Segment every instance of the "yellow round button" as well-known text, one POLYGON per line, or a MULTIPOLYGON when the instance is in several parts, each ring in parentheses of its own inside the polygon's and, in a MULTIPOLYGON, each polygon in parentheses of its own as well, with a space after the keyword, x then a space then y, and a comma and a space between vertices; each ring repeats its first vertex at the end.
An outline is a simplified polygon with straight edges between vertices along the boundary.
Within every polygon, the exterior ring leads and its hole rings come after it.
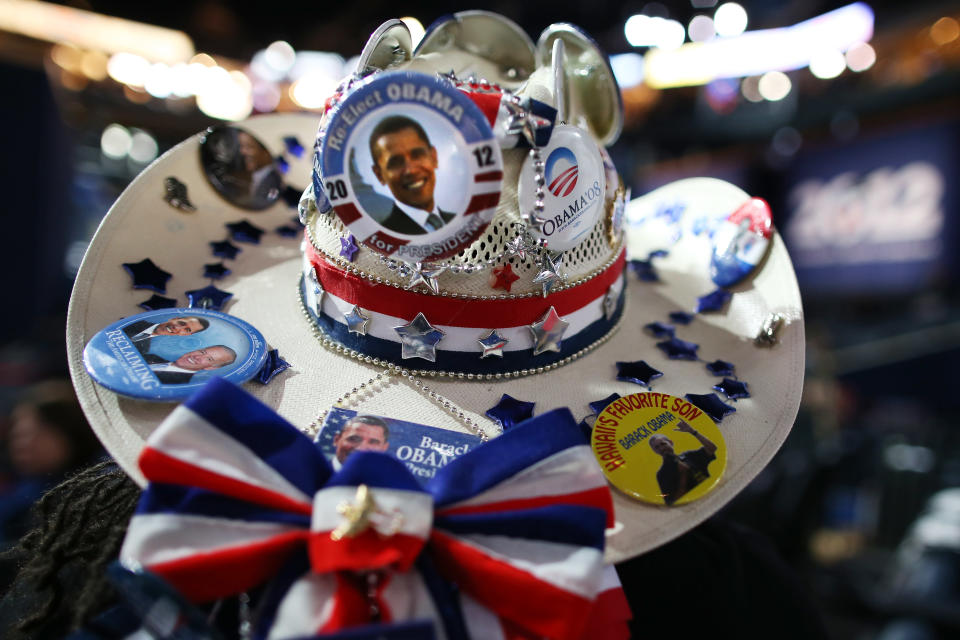
POLYGON ((625 396, 609 404, 598 416, 593 426, 591 446, 607 478, 616 488, 630 496, 653 504, 673 506, 693 501, 705 495, 716 485, 726 467, 726 448, 723 436, 715 424, 703 411, 684 399, 667 394, 648 392, 625 396))

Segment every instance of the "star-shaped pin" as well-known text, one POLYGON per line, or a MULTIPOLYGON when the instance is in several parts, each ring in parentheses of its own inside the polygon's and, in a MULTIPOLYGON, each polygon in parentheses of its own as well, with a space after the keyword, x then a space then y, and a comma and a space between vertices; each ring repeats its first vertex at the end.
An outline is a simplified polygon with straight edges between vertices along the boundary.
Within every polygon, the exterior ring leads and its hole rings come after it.
POLYGON ((370 317, 364 314, 362 309, 358 305, 354 305, 349 313, 343 314, 348 326, 348 332, 360 335, 366 335, 370 317))
POLYGON ((652 380, 663 376, 662 372, 651 367, 644 360, 632 362, 616 362, 618 372, 616 378, 617 380, 635 383, 650 388, 652 380))
POLYGON ((699 313, 719 311, 727 304, 732 297, 731 293, 723 289, 717 289, 717 290, 698 298, 696 310, 699 313))
POLYGON ((262 384, 266 385, 279 373, 290 367, 290 364, 281 357, 280 357, 277 349, 273 349, 268 351, 266 360, 256 376, 256 380, 262 384))
POLYGON ((165 191, 164 200, 174 207, 182 211, 189 212, 196 211, 196 207, 192 204, 188 198, 186 185, 173 176, 165 178, 164 183, 165 191))
POLYGON ((444 332, 432 326, 422 313, 418 313, 414 320, 405 325, 393 328, 400 337, 402 348, 401 357, 404 359, 421 358, 432 362, 436 361, 435 347, 444 337, 444 332))
POLYGON ((729 376, 734 375, 735 371, 734 365, 732 363, 721 360, 718 359, 705 365, 706 369, 714 376, 729 376))
POLYGON ((720 383, 713 386, 714 389, 724 394, 728 399, 735 400, 743 398, 751 397, 746 383, 733 379, 725 377, 720 383))
POLYGON ((517 100, 508 100, 501 101, 508 111, 508 119, 506 125, 506 133, 513 135, 521 135, 530 147, 538 147, 537 132, 541 129, 552 125, 551 120, 533 114, 517 100))
POLYGON ((712 419, 717 423, 721 422, 725 416, 736 411, 735 408, 725 403, 713 392, 708 394, 686 394, 685 398, 690 402, 702 410, 712 419))
POLYGON ((230 274, 231 270, 225 266, 222 262, 218 263, 204 264, 204 277, 215 280, 220 279, 230 274))
POLYGON ((212 249, 213 256, 229 259, 235 259, 238 253, 242 252, 242 249, 234 245, 228 240, 208 243, 212 249))
POLYGON ((508 430, 517 424, 532 417, 535 404, 534 402, 528 402, 516 399, 504 393, 499 402, 484 413, 486 415, 499 424, 504 431, 508 430))
POLYGON ((264 230, 252 224, 245 220, 225 224, 232 239, 238 242, 242 242, 254 244, 259 244, 261 236, 263 235, 264 230))
POLYGON ((610 321, 611 320, 616 311, 619 297, 615 288, 612 284, 608 289, 604 297, 602 304, 605 320, 610 321))
POLYGON ((232 293, 218 289, 211 284, 206 287, 185 292, 189 302, 188 307, 220 310, 227 301, 234 296, 232 293))
POLYGON ((665 337, 670 338, 674 337, 675 333, 674 327, 668 324, 659 322, 653 322, 645 325, 643 329, 656 338, 663 338, 665 337))
POLYGON ((308 297, 308 300, 312 300, 313 311, 315 315, 320 316, 322 312, 322 302, 325 291, 320 282, 312 265, 307 267, 305 274, 307 285, 310 289, 311 296, 308 297))
POLYGON ((292 136, 283 136, 283 142, 286 150, 297 158, 301 158, 304 153, 304 148, 297 138, 291 135, 292 136))
POLYGON ((339 254, 351 262, 353 261, 356 254, 359 251, 359 247, 353 234, 349 234, 346 238, 340 237, 341 248, 339 254))
POLYGON ((275 233, 282 237, 288 238, 292 238, 298 236, 301 232, 296 228, 289 225, 283 225, 275 228, 275 233))
POLYGON ((553 288, 559 283, 565 281, 566 277, 562 272, 563 254, 558 252, 551 255, 547 254, 545 263, 532 282, 541 284, 543 297, 547 297, 553 288))
POLYGON ((660 280, 656 270, 649 260, 635 260, 629 260, 629 266, 641 281, 652 282, 657 282, 660 280))
POLYGON ((491 356, 503 357, 503 348, 508 344, 508 340, 499 335, 496 329, 491 329, 477 341, 481 345, 482 349, 481 359, 491 356))
POLYGON ((620 394, 612 393, 611 395, 601 400, 590 402, 589 405, 594 414, 599 414, 610 404, 621 397, 620 394))
POLYGON ((445 271, 446 267, 428 263, 428 264, 417 262, 412 269, 409 282, 406 284, 405 289, 410 290, 421 284, 425 286, 435 294, 439 294, 439 285, 437 281, 438 276, 445 271))
POLYGON ((132 287, 136 289, 147 289, 162 294, 166 293, 166 283, 173 275, 158 267, 150 258, 146 258, 138 263, 123 263, 121 267, 129 273, 133 281, 132 287))
POLYGON ((506 248, 509 254, 517 257, 523 262, 526 258, 527 246, 522 234, 520 234, 506 244, 506 248))
POLYGON ((164 297, 154 293, 150 298, 138 304, 138 306, 148 311, 167 308, 171 308, 176 306, 176 299, 164 297))
POLYGON ((512 285, 515 281, 519 280, 519 276, 514 273, 511 264, 507 263, 503 265, 495 268, 491 271, 490 285, 492 289, 501 289, 510 292, 512 285))
POLYGON ((698 360, 697 352, 699 345, 695 343, 685 341, 675 337, 672 337, 667 340, 655 344, 668 358, 676 360, 698 360))
POLYGON ((561 337, 569 325, 569 323, 561 319, 552 305, 537 323, 528 325, 533 335, 534 345, 534 356, 546 351, 561 352, 561 337))
POLYGON ((694 315, 683 311, 675 311, 668 314, 671 321, 677 324, 688 325, 693 321, 694 315))

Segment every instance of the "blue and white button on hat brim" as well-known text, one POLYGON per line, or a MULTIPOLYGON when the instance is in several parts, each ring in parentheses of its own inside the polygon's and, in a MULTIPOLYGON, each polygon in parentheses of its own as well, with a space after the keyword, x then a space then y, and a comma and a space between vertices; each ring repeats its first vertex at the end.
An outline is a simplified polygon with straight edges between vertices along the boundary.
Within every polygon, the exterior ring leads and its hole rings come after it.
MULTIPOLYGON (((67 332, 70 369, 83 409, 106 448, 134 479, 144 482, 135 464, 146 438, 175 406, 122 397, 94 383, 83 369, 82 350, 94 333, 118 319, 137 313, 150 292, 134 288, 121 265, 148 258, 172 275, 165 294, 186 306, 185 291, 206 286, 202 265, 221 260, 212 256, 209 244, 227 237, 226 224, 245 220, 267 231, 258 244, 238 244, 243 251, 227 263, 232 273, 215 284, 234 295, 225 310, 255 326, 292 366, 266 386, 251 382, 244 387, 296 426, 306 428, 348 390, 373 377, 381 370, 323 347, 304 316, 298 291, 302 260, 299 240, 274 233, 274 228, 289 225, 297 212, 281 201, 261 213, 244 210, 230 204, 215 192, 201 171, 198 134, 164 154, 126 189, 104 218, 85 255, 70 301, 67 332), (164 200, 164 180, 173 176, 185 184, 196 212, 179 211, 164 200)), ((749 483, 770 460, 788 434, 799 406, 804 366, 804 333, 800 296, 790 260, 776 233, 763 266, 753 277, 732 289, 734 296, 722 313, 700 314, 677 334, 699 345, 702 359, 734 362, 739 379, 749 382, 751 397, 735 402, 736 410, 719 425, 727 443, 727 469, 714 490, 700 500, 670 508, 649 506, 614 491, 617 525, 609 532, 607 558, 611 563, 635 556, 678 536, 717 511, 749 483), (776 346, 757 347, 753 340, 773 312, 784 318, 776 346)), ((645 211, 682 199, 689 213, 700 207, 731 210, 747 199, 747 194, 724 182, 702 179, 678 183, 629 203, 627 231, 630 257, 641 258, 669 243, 669 255, 655 261, 660 283, 643 282, 629 272, 626 308, 621 325, 608 341, 580 359, 549 372, 506 381, 431 380, 431 385, 494 435, 497 429, 483 415, 505 395, 535 403, 535 413, 568 406, 579 420, 592 412, 588 404, 615 394, 625 395, 645 390, 636 384, 616 380, 616 361, 643 360, 665 374, 653 383, 656 391, 677 395, 708 393, 717 381, 701 363, 667 359, 643 328, 649 322, 666 321, 670 312, 694 308, 697 297, 714 288, 709 279, 709 240, 702 234, 676 233, 677 229, 644 229, 645 211)), ((309 142, 314 139, 318 117, 305 114, 260 116, 240 124, 266 144, 274 156, 284 154, 284 137, 294 136, 308 147, 300 159, 286 154, 291 165, 285 180, 300 190, 310 182, 309 142)), ((463 424, 404 381, 394 378, 381 392, 364 397, 363 411, 463 431, 463 424)))

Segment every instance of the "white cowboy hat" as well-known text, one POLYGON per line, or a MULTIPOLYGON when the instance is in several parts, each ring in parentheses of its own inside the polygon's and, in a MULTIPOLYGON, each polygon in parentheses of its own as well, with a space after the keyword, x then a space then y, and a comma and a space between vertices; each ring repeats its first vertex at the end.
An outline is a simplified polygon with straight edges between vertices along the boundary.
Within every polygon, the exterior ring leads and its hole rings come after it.
MULTIPOLYGON (((94 334, 109 324, 140 311, 137 305, 150 295, 134 288, 121 265, 148 258, 172 275, 165 294, 186 307, 185 291, 206 286, 202 265, 216 261, 208 243, 226 238, 226 224, 245 220, 267 231, 258 244, 244 244, 242 253, 227 264, 233 272, 215 284, 234 295, 224 310, 254 325, 291 366, 267 385, 248 382, 243 387, 304 431, 339 398, 384 370, 324 347, 303 311, 299 286, 302 269, 301 240, 274 233, 275 227, 289 225, 298 212, 281 201, 260 212, 238 208, 220 196, 206 179, 200 160, 199 133, 161 156, 125 190, 103 220, 86 253, 70 300, 67 335, 70 369, 82 406, 98 436, 123 469, 141 484, 145 483, 135 463, 146 438, 175 406, 124 397, 94 383, 85 370, 81 352, 94 334), (163 200, 168 176, 184 183, 196 212, 184 212, 163 200)), ((742 283, 730 288, 732 299, 721 312, 696 314, 691 324, 677 328, 678 336, 698 344, 701 359, 734 362, 738 379, 749 383, 750 397, 733 403, 737 410, 718 425, 727 445, 726 469, 713 490, 695 501, 672 507, 647 505, 614 490, 617 526, 608 532, 607 561, 616 562, 641 554, 687 531, 720 509, 751 481, 771 459, 791 429, 799 404, 804 368, 804 331, 800 296, 790 259, 776 232, 760 269, 742 283), (755 339, 776 316, 780 325, 774 346, 758 346, 755 339)), ((628 272, 626 301, 621 323, 606 341, 573 362, 545 372, 507 380, 429 378, 430 386, 494 436, 497 429, 482 415, 505 395, 536 403, 535 413, 568 406, 578 420, 595 412, 588 405, 616 393, 626 395, 646 390, 631 382, 617 381, 615 362, 643 360, 664 374, 652 384, 655 391, 679 396, 708 393, 718 380, 699 362, 667 359, 644 329, 649 322, 667 322, 670 312, 694 309, 697 298, 716 288, 709 279, 709 238, 643 222, 658 203, 684 201, 688 216, 698 211, 732 211, 749 197, 734 186, 707 178, 678 182, 629 203, 626 228, 628 258, 645 259, 652 250, 669 248, 669 254, 654 261, 660 282, 645 282, 628 272)), ((359 395, 365 412, 461 431, 467 430, 462 421, 399 376, 391 378, 378 393, 359 395)), ((259 116, 240 124, 278 156, 284 152, 283 138, 294 135, 308 150, 317 128, 317 115, 299 114, 259 116)), ((300 190, 311 182, 310 151, 297 158, 288 153, 287 183, 300 190)))

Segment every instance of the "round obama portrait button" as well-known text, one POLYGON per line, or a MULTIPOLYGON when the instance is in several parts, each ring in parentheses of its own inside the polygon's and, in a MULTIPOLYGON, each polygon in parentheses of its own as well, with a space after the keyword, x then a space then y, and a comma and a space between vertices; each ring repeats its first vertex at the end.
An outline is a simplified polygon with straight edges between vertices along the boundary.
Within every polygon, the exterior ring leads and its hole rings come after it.
POLYGON ((349 229, 361 246, 393 258, 409 262, 431 262, 452 256, 468 247, 481 236, 491 220, 499 202, 503 168, 500 149, 490 124, 479 107, 448 81, 414 72, 390 71, 378 73, 345 95, 330 113, 318 154, 322 189, 341 222, 349 229))
POLYGON ((684 399, 662 393, 648 392, 629 395, 613 401, 598 415, 592 431, 591 446, 609 482, 626 495, 656 505, 674 506, 694 501, 710 492, 723 474, 726 464, 726 448, 724 438, 715 424, 703 411, 684 399))
POLYGON ((186 398, 202 386, 212 377, 221 377, 238 384, 253 378, 266 360, 267 346, 261 333, 243 320, 214 310, 195 308, 158 310, 127 317, 97 332, 87 344, 82 355, 87 373, 99 384, 119 394, 147 400, 174 401, 186 398))

